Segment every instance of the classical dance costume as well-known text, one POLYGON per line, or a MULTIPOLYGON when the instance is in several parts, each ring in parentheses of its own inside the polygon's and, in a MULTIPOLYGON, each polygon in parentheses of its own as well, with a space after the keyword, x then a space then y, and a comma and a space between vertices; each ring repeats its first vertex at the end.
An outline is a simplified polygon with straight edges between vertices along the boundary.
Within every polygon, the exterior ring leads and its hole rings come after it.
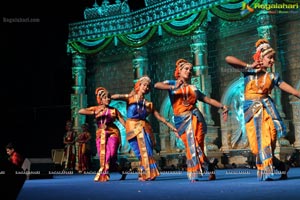
POLYGON ((68 130, 64 138, 64 142, 65 146, 64 150, 65 160, 65 170, 74 170, 76 158, 75 145, 75 132, 72 130, 69 131, 68 130))
POLYGON ((264 72, 264 71, 256 73, 254 69, 251 69, 244 72, 244 92, 245 96, 244 107, 244 115, 246 126, 247 135, 252 153, 256 156, 257 175, 259 180, 266 180, 273 175, 273 164, 279 171, 284 171, 284 163, 280 161, 274 156, 274 152, 276 145, 277 138, 279 138, 286 135, 286 128, 279 114, 271 97, 269 96, 274 86, 279 86, 282 81, 277 73, 264 72))
MULTIPOLYGON (((121 114, 118 110, 112 107, 106 107, 101 113, 96 116, 96 121, 98 128, 96 132, 96 142, 97 152, 99 156, 100 164, 100 168, 95 177, 93 181, 99 181, 101 182, 110 180, 109 172, 112 170, 118 170, 117 158, 118 148, 121 140, 120 137, 120 132, 117 126, 113 122, 117 120, 121 114)), ((86 109, 95 111, 97 109, 97 105, 86 109)))
MULTIPOLYGON (((169 89, 169 97, 173 108, 175 125, 182 140, 184 144, 186 149, 186 153, 187 175, 189 180, 194 181, 203 175, 205 167, 208 167, 208 172, 212 175, 214 175, 214 166, 209 161, 206 156, 204 152, 204 143, 205 135, 207 131, 207 127, 206 123, 202 114, 196 106, 197 100, 203 101, 205 95, 193 85, 181 85, 178 89, 169 89)), ((163 82, 171 86, 176 86, 176 80, 167 80, 163 82)))
POLYGON ((140 162, 139 177, 140 180, 153 180, 160 175, 156 162, 153 156, 153 148, 155 145, 155 139, 150 125, 146 118, 149 114, 153 112, 153 104, 144 99, 138 100, 133 96, 126 99, 128 107, 127 108, 127 112, 126 129, 127 139, 133 152, 140 162))
POLYGON ((77 156, 77 160, 75 169, 80 173, 83 172, 88 171, 90 168, 90 157, 91 153, 90 150, 90 144, 89 142, 91 138, 90 132, 85 131, 83 132, 82 132, 78 135, 76 140, 77 156))

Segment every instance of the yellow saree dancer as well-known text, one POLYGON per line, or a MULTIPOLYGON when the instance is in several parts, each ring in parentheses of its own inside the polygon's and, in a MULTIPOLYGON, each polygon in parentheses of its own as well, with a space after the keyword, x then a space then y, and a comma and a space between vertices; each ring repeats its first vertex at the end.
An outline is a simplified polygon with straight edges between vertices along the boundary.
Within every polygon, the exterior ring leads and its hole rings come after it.
POLYGON ((255 43, 256 51, 253 57, 254 62, 249 64, 233 56, 227 56, 225 59, 228 64, 235 68, 239 69, 244 74, 244 93, 245 97, 244 106, 244 114, 246 130, 251 150, 256 157, 257 174, 258 180, 274 180, 270 177, 274 174, 273 167, 281 173, 281 180, 287 179, 287 174, 290 164, 290 159, 286 162, 280 161, 274 154, 277 139, 286 136, 286 128, 272 99, 269 95, 271 94, 272 90, 275 86, 279 89, 300 98, 300 91, 292 87, 292 86, 281 80, 278 73, 270 72, 275 62, 275 51, 266 39, 260 39, 255 43))

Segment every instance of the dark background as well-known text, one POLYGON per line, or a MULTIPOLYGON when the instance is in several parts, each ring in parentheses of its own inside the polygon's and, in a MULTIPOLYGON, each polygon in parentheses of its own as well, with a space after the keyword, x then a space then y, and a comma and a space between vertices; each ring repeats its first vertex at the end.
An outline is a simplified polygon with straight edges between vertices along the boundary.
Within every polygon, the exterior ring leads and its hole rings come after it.
MULTIPOLYGON (((68 38, 68 24, 73 22, 84 21, 83 14, 85 8, 93 6, 95 0, 74 0, 60 1, 56 0, 48 1, 33 0, 25 1, 18 0, 16 1, 2 1, 2 5, 1 42, 2 53, 1 58, 1 88, 0 92, 1 104, 1 124, 2 126, 0 143, 2 150, 8 142, 13 142, 24 157, 32 158, 47 157, 51 157, 51 148, 63 148, 63 136, 65 133, 65 122, 71 118, 70 103, 70 94, 73 92, 72 87, 73 83, 71 66, 72 68, 71 56, 67 55, 66 46, 68 38), (23 18, 39 19, 39 22, 19 22, 9 23, 4 20, 4 18, 10 19, 23 18)), ((128 0, 131 10, 136 10, 145 6, 143 0, 128 0)), ((102 0, 96 1, 100 7, 102 0)), ((113 3, 116 1, 109 1, 113 3)))

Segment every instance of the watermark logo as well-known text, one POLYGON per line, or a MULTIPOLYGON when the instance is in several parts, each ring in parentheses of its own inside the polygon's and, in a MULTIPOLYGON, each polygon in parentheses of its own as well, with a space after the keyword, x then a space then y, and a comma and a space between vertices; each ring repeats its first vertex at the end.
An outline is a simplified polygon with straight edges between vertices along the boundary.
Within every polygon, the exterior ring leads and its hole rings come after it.
POLYGON ((242 2, 241 13, 240 11, 241 16, 243 16, 249 13, 253 13, 256 10, 264 10, 268 11, 269 14, 293 14, 300 13, 299 7, 299 3, 255 3, 252 5, 251 6, 245 2, 242 2))
POLYGON ((249 6, 246 2, 242 2, 241 14, 242 16, 248 14, 249 13, 253 13, 255 10, 249 6))
POLYGON ((40 19, 38 18, 28 18, 30 17, 24 18, 21 17, 17 18, 13 18, 3 17, 2 19, 3 23, 39 23, 40 21, 40 19))

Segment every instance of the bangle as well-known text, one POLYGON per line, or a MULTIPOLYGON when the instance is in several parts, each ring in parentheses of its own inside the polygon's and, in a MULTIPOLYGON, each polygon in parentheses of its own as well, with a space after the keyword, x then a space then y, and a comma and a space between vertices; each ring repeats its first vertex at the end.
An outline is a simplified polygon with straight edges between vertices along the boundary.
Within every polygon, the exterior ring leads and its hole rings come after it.
POLYGON ((252 65, 248 64, 246 64, 246 69, 252 69, 254 67, 252 65))
POLYGON ((221 109, 222 109, 223 113, 228 111, 228 107, 225 105, 223 105, 221 109))
POLYGON ((170 85, 169 88, 170 90, 174 90, 176 88, 172 85, 170 85))

